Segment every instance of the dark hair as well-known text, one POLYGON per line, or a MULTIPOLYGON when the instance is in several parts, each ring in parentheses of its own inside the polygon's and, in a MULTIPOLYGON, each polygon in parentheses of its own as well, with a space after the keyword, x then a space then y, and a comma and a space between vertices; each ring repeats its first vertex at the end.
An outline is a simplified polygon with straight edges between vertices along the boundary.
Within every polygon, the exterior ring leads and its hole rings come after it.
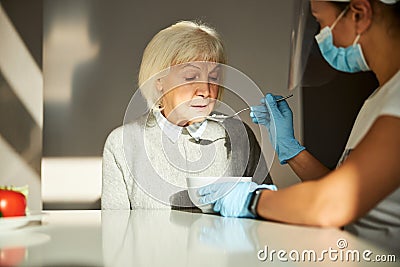
POLYGON ((399 17, 400 17, 400 2, 398 2, 395 4, 394 11, 396 16, 399 17))
POLYGON ((338 9, 341 13, 348 5, 349 7, 349 2, 338 2, 332 1, 329 3, 331 3, 338 8, 338 9))
POLYGON ((400 2, 396 2, 398 3, 394 4, 393 9, 392 7, 393 13, 393 17, 394 23, 393 21, 394 25, 391 27, 394 27, 394 29, 400 29, 400 2))
POLYGON ((381 9, 387 12, 388 13, 390 13, 389 17, 390 22, 389 29, 392 33, 392 29, 393 31, 398 33, 400 28, 400 2, 396 2, 395 4, 388 5, 390 4, 385 4, 378 0, 368 0, 371 4, 372 8, 374 8, 379 5, 380 5, 381 9))
MULTIPOLYGON (((391 10, 393 15, 395 16, 393 17, 399 20, 400 18, 400 2, 396 2, 395 4, 384 4, 387 8, 391 10)), ((372 5, 374 1, 376 2, 380 2, 382 4, 379 0, 369 0, 371 4, 372 5)))
POLYGON ((400 2, 396 2, 395 4, 391 5, 391 7, 390 7, 393 13, 393 18, 397 20, 398 24, 400 24, 400 2))
MULTIPOLYGON (((381 4, 386 6, 384 7, 391 11, 394 20, 394 24, 396 25, 393 25, 395 28, 400 26, 400 2, 390 5, 381 3, 379 0, 369 0, 370 3, 373 8, 374 8, 374 4, 381 4)), ((351 2, 339 2, 332 1, 329 3, 331 3, 338 8, 338 12, 342 12, 350 3, 351 2)))

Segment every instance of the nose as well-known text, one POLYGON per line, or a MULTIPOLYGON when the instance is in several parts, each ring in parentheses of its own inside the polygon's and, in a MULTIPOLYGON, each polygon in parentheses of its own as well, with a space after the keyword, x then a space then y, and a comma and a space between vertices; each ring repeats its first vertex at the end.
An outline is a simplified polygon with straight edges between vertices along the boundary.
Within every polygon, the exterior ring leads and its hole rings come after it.
POLYGON ((194 86, 196 86, 196 96, 199 96, 205 98, 209 97, 210 93, 210 84, 208 83, 198 83, 194 86))

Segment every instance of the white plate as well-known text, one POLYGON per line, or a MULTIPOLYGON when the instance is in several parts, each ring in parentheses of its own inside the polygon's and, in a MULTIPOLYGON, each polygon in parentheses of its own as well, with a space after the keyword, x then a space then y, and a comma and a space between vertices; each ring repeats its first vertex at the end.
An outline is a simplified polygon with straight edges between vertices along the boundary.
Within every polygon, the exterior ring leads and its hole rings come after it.
POLYGON ((34 214, 29 214, 25 216, 11 217, 4 217, 0 218, 0 232, 2 232, 13 229, 19 228, 23 226, 24 226, 30 222, 38 221, 42 221, 41 220, 44 214, 42 213, 32 213, 34 214))

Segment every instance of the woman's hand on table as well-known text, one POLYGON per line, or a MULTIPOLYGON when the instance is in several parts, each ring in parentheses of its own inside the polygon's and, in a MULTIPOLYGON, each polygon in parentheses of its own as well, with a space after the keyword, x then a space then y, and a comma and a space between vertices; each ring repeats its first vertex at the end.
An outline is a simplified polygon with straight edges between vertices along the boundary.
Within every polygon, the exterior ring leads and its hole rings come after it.
POLYGON ((223 216, 228 217, 239 217, 256 218, 253 214, 249 212, 248 207, 252 193, 259 188, 264 188, 276 191, 277 189, 275 185, 267 185, 265 184, 259 185, 253 182, 241 182, 237 183, 231 182, 225 183, 217 183, 206 186, 199 189, 198 193, 200 196, 199 202, 203 204, 214 204, 213 209, 215 212, 219 213, 223 216))

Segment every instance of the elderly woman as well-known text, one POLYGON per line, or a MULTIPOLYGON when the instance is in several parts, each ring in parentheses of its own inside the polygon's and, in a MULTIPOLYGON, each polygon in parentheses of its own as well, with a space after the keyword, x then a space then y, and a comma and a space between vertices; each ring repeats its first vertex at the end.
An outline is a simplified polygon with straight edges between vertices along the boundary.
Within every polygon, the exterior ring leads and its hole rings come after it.
POLYGON ((103 164, 102 209, 167 208, 171 206, 190 207, 191 203, 187 197, 185 177, 194 176, 251 176, 256 183, 271 183, 268 173, 263 155, 252 131, 239 120, 229 119, 221 123, 205 119, 213 110, 214 106, 222 93, 222 88, 219 83, 222 75, 220 66, 226 62, 224 48, 220 38, 216 31, 205 25, 183 20, 157 33, 147 46, 144 52, 139 75, 139 85, 142 95, 146 99, 149 110, 146 114, 112 131, 105 144, 103 156, 103 164))

